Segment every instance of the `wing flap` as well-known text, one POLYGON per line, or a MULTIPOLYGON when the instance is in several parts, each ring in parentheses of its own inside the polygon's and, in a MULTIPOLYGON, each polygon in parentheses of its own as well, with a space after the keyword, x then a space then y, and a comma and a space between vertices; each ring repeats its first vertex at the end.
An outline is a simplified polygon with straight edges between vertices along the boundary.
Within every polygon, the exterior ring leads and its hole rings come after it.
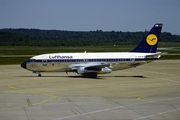
POLYGON ((99 65, 94 65, 86 67, 85 68, 86 70, 90 70, 101 71, 103 69, 101 68, 108 67, 110 66, 110 64, 99 64, 101 65, 97 64, 99 65))
POLYGON ((70 71, 73 71, 79 73, 93 73, 91 72, 100 73, 106 73, 111 72, 111 69, 107 68, 110 67, 110 64, 100 63, 92 63, 94 64, 88 63, 83 63, 81 64, 73 64, 68 67, 72 70, 70 71))

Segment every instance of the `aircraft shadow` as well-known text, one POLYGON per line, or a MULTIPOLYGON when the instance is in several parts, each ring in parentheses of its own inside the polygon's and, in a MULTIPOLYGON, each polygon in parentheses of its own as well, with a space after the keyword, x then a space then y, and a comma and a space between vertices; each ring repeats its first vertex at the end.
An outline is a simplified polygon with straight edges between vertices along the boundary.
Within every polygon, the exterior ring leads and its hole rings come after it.
POLYGON ((99 76, 96 78, 81 76, 40 76, 42 77, 34 76, 16 76, 19 77, 33 77, 38 78, 47 77, 51 77, 54 78, 52 77, 66 78, 81 78, 94 79, 103 79, 108 77, 109 78, 116 78, 114 77, 121 78, 147 78, 141 75, 136 75, 134 76, 99 76))
POLYGON ((54 77, 63 78, 81 78, 94 79, 104 79, 102 77, 100 78, 101 77, 94 78, 90 77, 78 76, 40 76, 42 77, 34 76, 16 76, 19 77, 30 77, 34 78, 32 77, 37 78, 44 78, 49 77, 54 78, 52 77, 56 78, 54 77))
POLYGON ((139 78, 147 78, 141 75, 137 75, 135 76, 103 76, 106 77, 117 77, 121 78, 126 77, 139 78))

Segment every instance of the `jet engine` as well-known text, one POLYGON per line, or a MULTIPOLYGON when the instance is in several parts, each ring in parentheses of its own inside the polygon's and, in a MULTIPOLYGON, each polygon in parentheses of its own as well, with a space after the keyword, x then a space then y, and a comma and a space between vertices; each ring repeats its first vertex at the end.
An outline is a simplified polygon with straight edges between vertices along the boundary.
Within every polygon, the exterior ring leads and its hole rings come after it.
POLYGON ((77 69, 77 73, 80 74, 88 73, 92 73, 105 74, 111 73, 112 70, 107 67, 106 67, 99 69, 87 69, 84 67, 78 67, 77 69))

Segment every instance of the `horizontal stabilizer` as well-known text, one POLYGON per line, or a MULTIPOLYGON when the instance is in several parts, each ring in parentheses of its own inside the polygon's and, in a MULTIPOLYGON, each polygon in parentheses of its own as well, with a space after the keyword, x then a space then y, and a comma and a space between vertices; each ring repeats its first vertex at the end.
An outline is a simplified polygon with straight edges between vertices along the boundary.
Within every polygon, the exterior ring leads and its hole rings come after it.
POLYGON ((149 55, 146 55, 146 59, 147 58, 159 57, 158 58, 163 54, 161 52, 157 52, 157 53, 149 55))

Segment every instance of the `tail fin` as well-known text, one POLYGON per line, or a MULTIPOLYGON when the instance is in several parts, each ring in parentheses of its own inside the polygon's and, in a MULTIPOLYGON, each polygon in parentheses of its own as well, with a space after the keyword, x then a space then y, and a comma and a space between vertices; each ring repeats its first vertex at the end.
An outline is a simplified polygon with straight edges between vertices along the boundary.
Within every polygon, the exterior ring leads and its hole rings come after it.
POLYGON ((129 52, 134 52, 149 53, 156 53, 157 48, 159 40, 162 27, 163 24, 155 24, 149 32, 139 44, 132 50, 129 52))

